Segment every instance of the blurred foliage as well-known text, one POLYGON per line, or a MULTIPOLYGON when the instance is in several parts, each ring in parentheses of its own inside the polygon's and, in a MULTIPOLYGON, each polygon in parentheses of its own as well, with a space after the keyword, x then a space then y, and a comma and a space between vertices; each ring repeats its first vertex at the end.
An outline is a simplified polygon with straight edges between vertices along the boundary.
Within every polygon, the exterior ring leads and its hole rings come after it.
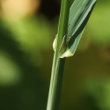
POLYGON ((11 61, 13 60, 9 60, 12 58, 8 58, 10 57, 4 54, 6 53, 0 52, 0 84, 6 84, 15 83, 19 78, 20 80, 20 76, 21 74, 18 67, 16 66, 14 62, 11 61))
POLYGON ((109 30, 110 26, 109 28, 110 24, 110 20, 109 22, 110 18, 110 13, 109 15, 110 9, 110 1, 108 0, 107 0, 102 3, 101 1, 101 3, 98 1, 96 1, 100 3, 97 3, 97 5, 93 13, 93 15, 88 25, 89 31, 90 29, 90 33, 92 36, 93 42, 96 44, 105 45, 109 45, 110 41, 110 32, 109 30))
MULTIPOLYGON (((57 31, 57 26, 58 22, 57 18, 59 10, 59 3, 52 1, 47 0, 42 2, 40 13, 35 16, 31 16, 25 17, 18 19, 5 19, 1 17, 0 22, 0 110, 45 110, 48 92, 49 83, 53 52, 52 47, 52 43, 55 35, 57 31)), ((84 35, 80 43, 78 51, 74 57, 68 59, 66 63, 62 91, 61 97, 60 110, 110 110, 110 66, 110 30, 109 32, 110 24, 110 0, 97 0, 97 4, 91 17, 86 28, 84 35)))
POLYGON ((31 55, 31 60, 32 58, 34 62, 35 58, 37 60, 37 64, 40 64, 42 59, 41 56, 42 54, 41 53, 45 51, 48 51, 51 47, 49 46, 53 43, 51 43, 52 39, 53 38, 49 36, 54 36, 55 34, 55 32, 53 32, 53 29, 57 27, 54 26, 52 29, 52 27, 48 22, 41 18, 36 18, 32 17, 34 18, 26 18, 22 20, 8 21, 4 21, 4 24, 6 28, 10 29, 10 30, 13 35, 12 34, 12 39, 13 39, 18 42, 21 49, 26 52, 31 55))

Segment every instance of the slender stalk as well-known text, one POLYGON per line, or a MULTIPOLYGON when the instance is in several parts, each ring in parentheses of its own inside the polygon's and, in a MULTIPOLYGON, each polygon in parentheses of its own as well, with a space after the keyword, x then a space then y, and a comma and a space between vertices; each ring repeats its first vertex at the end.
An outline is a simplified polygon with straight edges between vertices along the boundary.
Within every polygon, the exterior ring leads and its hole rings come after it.
POLYGON ((47 109, 45 110, 58 110, 58 106, 60 97, 60 94, 62 82, 63 73, 65 61, 65 58, 61 59, 60 60, 60 56, 59 52, 62 41, 63 38, 67 31, 68 18, 69 10, 67 4, 68 6, 68 0, 62 0, 61 5, 61 10, 59 23, 58 36, 56 51, 54 55, 52 70, 51 77, 49 92, 47 105, 47 109))

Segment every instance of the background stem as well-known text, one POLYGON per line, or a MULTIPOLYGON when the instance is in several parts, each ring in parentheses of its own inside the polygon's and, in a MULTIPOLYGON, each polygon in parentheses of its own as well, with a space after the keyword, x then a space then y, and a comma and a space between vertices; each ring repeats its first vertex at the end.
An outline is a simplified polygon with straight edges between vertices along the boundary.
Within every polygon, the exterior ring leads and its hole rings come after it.
POLYGON ((67 32, 68 20, 69 11, 68 6, 68 0, 62 0, 61 5, 61 10, 59 24, 58 33, 58 37, 56 51, 54 55, 52 70, 51 77, 50 86, 47 105, 47 110, 58 110, 58 106, 60 97, 60 94, 62 82, 63 73, 65 61, 65 58, 61 59, 60 60, 60 56, 59 52, 63 37, 67 32))

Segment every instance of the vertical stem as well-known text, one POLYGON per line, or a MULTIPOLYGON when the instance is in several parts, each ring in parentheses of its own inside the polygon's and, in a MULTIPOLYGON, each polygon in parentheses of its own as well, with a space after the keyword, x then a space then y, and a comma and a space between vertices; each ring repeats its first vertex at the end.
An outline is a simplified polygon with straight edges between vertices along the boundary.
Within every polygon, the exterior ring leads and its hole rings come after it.
POLYGON ((60 59, 60 57, 59 52, 63 37, 67 32, 68 17, 69 13, 68 4, 68 0, 62 0, 61 5, 61 10, 59 24, 58 33, 58 37, 56 51, 54 55, 52 70, 51 77, 49 92, 47 105, 47 109, 45 110, 58 110, 59 98, 60 100, 60 94, 62 82, 63 73, 65 61, 65 57, 64 59, 60 59))

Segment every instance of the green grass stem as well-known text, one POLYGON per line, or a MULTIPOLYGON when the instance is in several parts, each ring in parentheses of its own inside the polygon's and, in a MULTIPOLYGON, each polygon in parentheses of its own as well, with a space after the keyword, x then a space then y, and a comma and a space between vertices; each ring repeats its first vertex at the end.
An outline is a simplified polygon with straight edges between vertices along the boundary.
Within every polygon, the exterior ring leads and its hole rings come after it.
POLYGON ((59 52, 62 42, 62 40, 64 36, 67 32, 68 18, 69 10, 67 4, 68 6, 68 0, 62 0, 61 5, 61 10, 59 23, 58 34, 58 38, 57 43, 56 50, 54 54, 54 56, 52 70, 50 84, 49 92, 48 96, 47 109, 45 110, 58 110, 58 108, 60 97, 61 88, 63 75, 64 66, 65 62, 65 58, 61 59, 60 56, 60 52, 59 52))

